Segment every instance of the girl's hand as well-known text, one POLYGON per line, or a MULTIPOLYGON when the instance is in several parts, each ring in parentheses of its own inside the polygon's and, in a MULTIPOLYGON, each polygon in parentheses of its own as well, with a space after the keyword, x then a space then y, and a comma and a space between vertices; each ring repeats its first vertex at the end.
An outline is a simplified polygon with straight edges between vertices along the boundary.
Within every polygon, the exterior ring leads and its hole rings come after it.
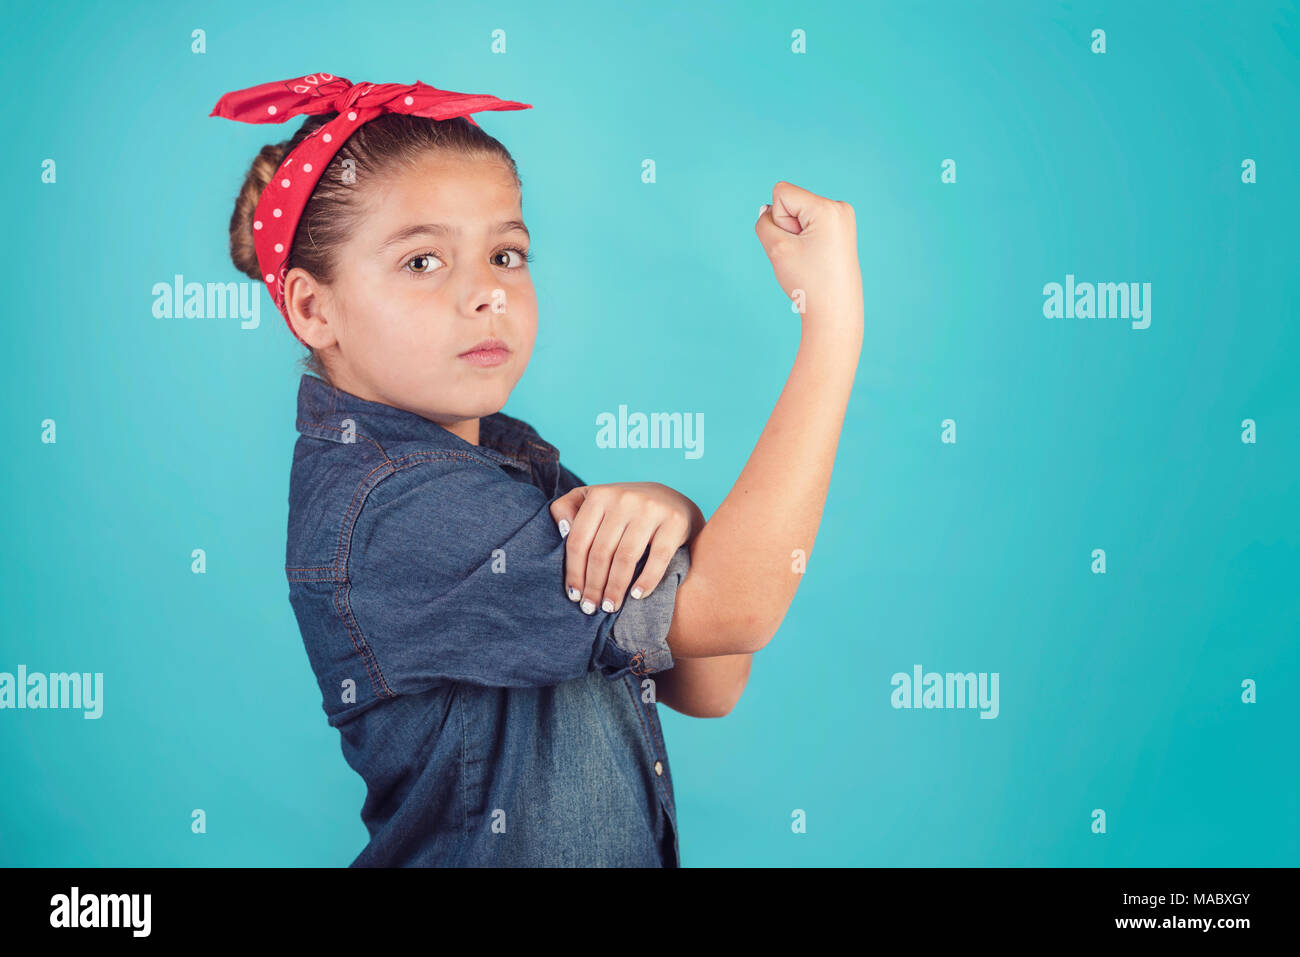
POLYGON ((776 277, 785 293, 797 302, 802 297, 800 313, 819 326, 843 327, 847 331, 861 329, 863 321, 863 300, 861 272, 858 259, 855 211, 849 203, 825 198, 783 181, 773 186, 773 203, 762 208, 754 230, 773 266, 776 277))
POLYGON ((661 483, 618 483, 577 487, 550 504, 551 513, 567 542, 565 568, 566 592, 572 601, 582 600, 582 611, 592 615, 598 606, 608 613, 621 607, 627 587, 648 545, 652 551, 632 591, 633 598, 642 598, 656 587, 674 553, 704 527, 704 515, 691 500, 661 483))

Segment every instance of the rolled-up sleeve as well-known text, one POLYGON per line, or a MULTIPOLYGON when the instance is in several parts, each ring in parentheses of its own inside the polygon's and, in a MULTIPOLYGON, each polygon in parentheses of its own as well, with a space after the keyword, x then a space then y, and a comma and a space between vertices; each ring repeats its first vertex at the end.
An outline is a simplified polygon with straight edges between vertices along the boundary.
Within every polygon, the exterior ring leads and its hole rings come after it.
MULTIPOLYGON (((673 554, 660 582, 652 592, 640 600, 626 596, 614 623, 612 639, 617 648, 634 655, 631 669, 643 672, 656 672, 671 669, 674 664, 667 638, 675 604, 677 590, 689 570, 690 552, 688 546, 682 546, 673 554)), ((587 484, 567 467, 559 465, 558 493, 563 494, 576 487, 587 484)), ((643 570, 647 556, 642 557, 631 580, 635 582, 643 570)))
MULTIPOLYGON (((612 642, 625 652, 640 655, 641 672, 657 672, 672 668, 674 664, 667 638, 674 610, 677 590, 689 570, 690 552, 686 546, 680 546, 671 558, 659 583, 652 592, 640 599, 627 598, 613 626, 612 642)), ((640 575, 644 565, 644 559, 638 566, 633 581, 640 575)))
MULTIPOLYGON (((564 594, 565 543, 549 511, 553 499, 533 485, 513 479, 503 469, 451 454, 400 468, 369 491, 356 519, 347 556, 347 583, 339 604, 360 654, 372 658, 391 694, 413 693, 453 681, 490 686, 540 686, 557 684, 596 669, 613 678, 627 672, 649 673, 673 666, 666 639, 677 588, 689 564, 689 552, 680 548, 659 586, 642 600, 628 598, 616 612, 587 615, 564 594)), ((639 576, 649 555, 643 555, 636 568, 639 576)))

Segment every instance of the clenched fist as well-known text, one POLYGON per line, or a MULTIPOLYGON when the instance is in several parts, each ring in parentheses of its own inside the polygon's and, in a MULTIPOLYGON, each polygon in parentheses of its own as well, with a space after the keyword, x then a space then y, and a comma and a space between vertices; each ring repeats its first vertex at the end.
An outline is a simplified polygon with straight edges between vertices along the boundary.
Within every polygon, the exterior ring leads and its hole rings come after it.
POLYGON ((773 203, 762 208, 755 230, 783 290, 802 309, 804 325, 827 326, 849 330, 861 328, 864 318, 861 272, 858 259, 855 211, 849 203, 822 197, 782 180, 773 187, 773 203))

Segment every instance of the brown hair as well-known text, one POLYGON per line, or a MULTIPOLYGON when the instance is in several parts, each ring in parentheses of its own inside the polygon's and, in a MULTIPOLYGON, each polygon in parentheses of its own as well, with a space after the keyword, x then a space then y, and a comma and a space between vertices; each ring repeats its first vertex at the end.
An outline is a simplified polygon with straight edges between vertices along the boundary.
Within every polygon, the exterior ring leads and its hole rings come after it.
MULTIPOLYGON (((358 211, 355 182, 376 179, 395 168, 412 165, 428 150, 449 150, 465 156, 494 157, 504 161, 519 183, 517 168, 509 151, 497 140, 461 116, 442 121, 391 112, 367 122, 349 136, 323 172, 302 214, 290 251, 287 268, 301 267, 322 283, 332 282, 340 248, 353 231, 358 211), (344 184, 341 173, 349 159, 356 179, 344 184)), ((235 267, 261 284, 262 275, 254 248, 253 214, 261 193, 287 154, 312 132, 339 114, 329 113, 309 117, 289 140, 264 146, 253 161, 237 197, 230 223, 230 253, 235 267)), ((306 370, 329 382, 330 378, 314 348, 301 362, 306 370)))

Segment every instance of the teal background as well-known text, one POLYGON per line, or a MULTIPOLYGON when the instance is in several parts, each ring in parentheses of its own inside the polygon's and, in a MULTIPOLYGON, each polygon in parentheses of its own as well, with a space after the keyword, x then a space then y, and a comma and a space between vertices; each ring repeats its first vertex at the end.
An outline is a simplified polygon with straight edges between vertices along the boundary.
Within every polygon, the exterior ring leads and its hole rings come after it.
POLYGON ((730 717, 699 721, 662 708, 677 794, 683 865, 1297 866, 1300 856, 1295 686, 1300 666, 1296 244, 1300 11, 1295 3, 1025 3, 466 4, 363 10, 354 3, 6 5, 0 47, 7 111, 3 388, 7 441, 0 670, 104 672, 104 717, 90 722, 74 711, 0 711, 0 865, 346 865, 364 845, 363 788, 326 721, 289 602, 283 566, 299 348, 264 291, 258 330, 232 320, 154 319, 154 282, 241 280, 226 251, 233 196, 255 152, 299 124, 251 126, 207 116, 224 91, 322 70, 358 80, 413 82, 528 101, 534 109, 478 117, 518 160, 542 317, 534 358, 505 410, 532 423, 586 482, 662 481, 714 511, 738 476, 791 369, 799 328, 752 230, 778 179, 855 205, 866 302, 866 339, 816 548, 794 604, 730 717), (1001 714, 892 709, 890 676, 920 663, 926 670, 999 672, 1001 714), (1044 319, 1042 286, 1069 273, 1084 281, 1152 282, 1152 323, 1044 319), (595 415, 628 408, 705 413, 705 454, 596 448, 595 415), (191 549, 207 549, 207 574, 191 574, 191 549), (1090 572, 1092 548, 1107 550, 1107 574, 1090 572), (1240 442, 1242 419, 1258 422, 1258 444, 1240 442), (1242 679, 1258 682, 1258 704, 1240 702, 1242 679), (1107 834, 1090 832, 1092 808, 1107 811, 1107 834), (957 420, 957 445, 939 442, 945 418, 957 420), (944 159, 957 160, 958 183, 940 184, 944 159), (794 28, 807 31, 807 54, 789 52, 794 28), (191 834, 192 809, 206 810, 207 834, 191 834), (492 30, 506 30, 507 54, 490 53, 492 30), (644 157, 657 160, 657 183, 640 182, 644 157), (57 420, 57 444, 40 442, 44 418, 57 420), (41 183, 43 159, 57 160, 57 184, 41 183), (1258 183, 1240 182, 1245 157, 1258 163, 1258 183), (206 29, 206 54, 191 53, 192 29, 206 29), (1096 27, 1107 30, 1107 53, 1089 52, 1096 27), (807 834, 791 833, 793 810, 807 812, 807 834))

